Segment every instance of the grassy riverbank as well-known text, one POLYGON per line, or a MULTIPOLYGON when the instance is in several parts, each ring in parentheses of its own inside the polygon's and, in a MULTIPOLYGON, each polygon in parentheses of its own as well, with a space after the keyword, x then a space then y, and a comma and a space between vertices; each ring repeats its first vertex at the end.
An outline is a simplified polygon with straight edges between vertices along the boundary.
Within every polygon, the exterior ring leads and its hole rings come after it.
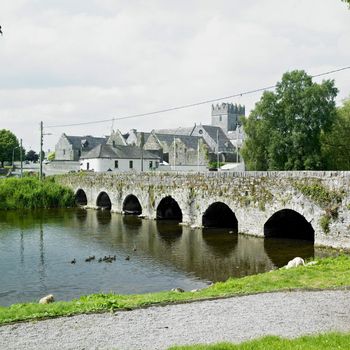
POLYGON ((220 343, 222 344, 206 345, 182 346, 169 347, 169 350, 267 350, 265 349, 274 350, 319 350, 350 349, 350 334, 332 333, 327 334, 309 336, 305 336, 294 339, 286 339, 274 336, 270 336, 259 339, 238 344, 220 343))
POLYGON ((40 181, 36 178, 32 177, 25 177, 23 178, 10 178, 0 179, 0 210, 23 209, 51 208, 68 207, 73 206, 75 202, 74 197, 74 193, 69 189, 55 183, 53 179, 45 179, 44 181, 40 181))
POLYGON ((41 305, 37 303, 15 304, 9 307, 0 307, 0 324, 19 321, 94 312, 115 311, 119 309, 132 309, 159 304, 183 302, 194 300, 242 295, 256 293, 276 291, 286 291, 296 289, 314 290, 350 287, 350 256, 340 256, 336 258, 326 258, 318 261, 316 265, 295 268, 287 270, 283 269, 242 278, 232 278, 224 282, 216 283, 210 287, 197 292, 188 292, 180 293, 167 291, 163 292, 137 295, 95 294, 67 302, 57 302, 46 305, 41 305))

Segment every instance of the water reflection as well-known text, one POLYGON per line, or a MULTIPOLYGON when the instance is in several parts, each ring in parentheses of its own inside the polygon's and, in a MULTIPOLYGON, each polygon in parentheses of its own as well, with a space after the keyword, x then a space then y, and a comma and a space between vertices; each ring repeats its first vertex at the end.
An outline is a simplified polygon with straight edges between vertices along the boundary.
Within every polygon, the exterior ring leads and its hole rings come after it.
POLYGON ((78 221, 82 223, 84 223, 86 221, 87 217, 87 211, 83 209, 78 208, 75 212, 75 216, 78 221))
POLYGON ((283 265, 296 256, 307 258, 323 254, 310 243, 271 239, 267 240, 238 234, 232 234, 224 229, 193 230, 174 222, 147 220, 141 219, 136 216, 124 216, 105 210, 49 210, 38 212, 0 212, 0 304, 6 305, 17 302, 36 300, 46 294, 52 293, 60 300, 68 300, 84 294, 113 291, 119 293, 139 293, 166 290, 176 287, 187 289, 206 287, 206 280, 222 281, 232 276, 238 277, 263 272, 283 265), (109 264, 102 262, 98 264, 98 258, 109 255, 116 256, 116 261, 109 264), (86 257, 96 255, 96 261, 85 262, 86 257), (69 263, 76 258, 76 264, 69 263), (128 255, 131 260, 124 260, 128 255))
POLYGON ((165 242, 171 245, 177 241, 181 237, 182 233, 182 227, 178 223, 171 220, 163 220, 161 221, 157 221, 156 224, 156 229, 160 238, 165 242))
POLYGON ((313 243, 306 241, 287 239, 269 238, 264 240, 264 248, 266 253, 276 267, 280 267, 285 265, 291 260, 296 257, 302 257, 303 259, 312 258, 315 256, 315 249, 313 243))
POLYGON ((112 215, 110 211, 108 210, 97 210, 96 212, 96 216, 98 223, 98 224, 102 225, 106 225, 110 224, 112 217, 112 215))
POLYGON ((228 229, 202 229, 202 236, 203 240, 206 244, 212 251, 216 255, 223 257, 227 256, 233 252, 238 242, 238 235, 234 233, 229 233, 228 229))
POLYGON ((137 228, 142 226, 142 219, 136 216, 132 215, 124 215, 122 218, 122 220, 123 224, 129 227, 137 228))

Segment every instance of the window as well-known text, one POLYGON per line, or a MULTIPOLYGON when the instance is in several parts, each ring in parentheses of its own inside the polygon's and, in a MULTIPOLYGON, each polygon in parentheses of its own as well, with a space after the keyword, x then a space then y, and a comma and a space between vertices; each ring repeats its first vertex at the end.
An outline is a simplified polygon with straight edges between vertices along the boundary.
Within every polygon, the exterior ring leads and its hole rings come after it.
POLYGON ((133 169, 133 162, 131 159, 129 162, 129 168, 132 169, 133 169))
POLYGON ((78 150, 78 155, 80 158, 81 154, 81 150, 78 150))
POLYGON ((151 161, 149 161, 149 168, 152 169, 153 167, 153 162, 151 161))
POLYGON ((219 116, 219 120, 221 123, 222 119, 222 115, 219 116))
POLYGON ((114 167, 117 169, 119 167, 118 160, 115 160, 114 167))
POLYGON ((114 140, 111 142, 113 143, 113 147, 116 147, 116 144, 114 140))
POLYGON ((87 170, 89 170, 89 162, 87 162, 86 167, 87 170))
POLYGON ((66 150, 64 148, 63 150, 63 155, 67 154, 66 153, 66 150))

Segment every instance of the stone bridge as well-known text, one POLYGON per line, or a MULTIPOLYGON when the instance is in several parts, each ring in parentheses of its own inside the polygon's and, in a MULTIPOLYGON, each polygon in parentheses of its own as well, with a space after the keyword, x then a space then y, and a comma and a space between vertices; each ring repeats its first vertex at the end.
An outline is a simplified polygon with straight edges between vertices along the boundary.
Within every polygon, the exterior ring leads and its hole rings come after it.
POLYGON ((165 173, 155 172, 110 174, 77 173, 57 176, 56 181, 73 189, 78 204, 88 208, 105 209, 120 213, 141 215, 146 218, 176 220, 192 227, 223 227, 236 232, 259 236, 309 240, 320 246, 328 246, 340 248, 350 248, 350 172, 253 172, 231 173, 165 173))

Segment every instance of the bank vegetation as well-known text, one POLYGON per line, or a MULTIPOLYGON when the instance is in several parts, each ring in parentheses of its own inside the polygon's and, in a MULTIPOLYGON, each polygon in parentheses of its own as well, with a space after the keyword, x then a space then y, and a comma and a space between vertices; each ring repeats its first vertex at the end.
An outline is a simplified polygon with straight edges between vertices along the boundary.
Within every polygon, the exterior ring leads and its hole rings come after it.
POLYGON ((40 181, 35 177, 26 177, 22 178, 4 178, 0 179, 0 210, 25 209, 54 208, 61 208, 70 207, 75 205, 75 200, 73 191, 54 182, 54 178, 47 179, 40 181))

